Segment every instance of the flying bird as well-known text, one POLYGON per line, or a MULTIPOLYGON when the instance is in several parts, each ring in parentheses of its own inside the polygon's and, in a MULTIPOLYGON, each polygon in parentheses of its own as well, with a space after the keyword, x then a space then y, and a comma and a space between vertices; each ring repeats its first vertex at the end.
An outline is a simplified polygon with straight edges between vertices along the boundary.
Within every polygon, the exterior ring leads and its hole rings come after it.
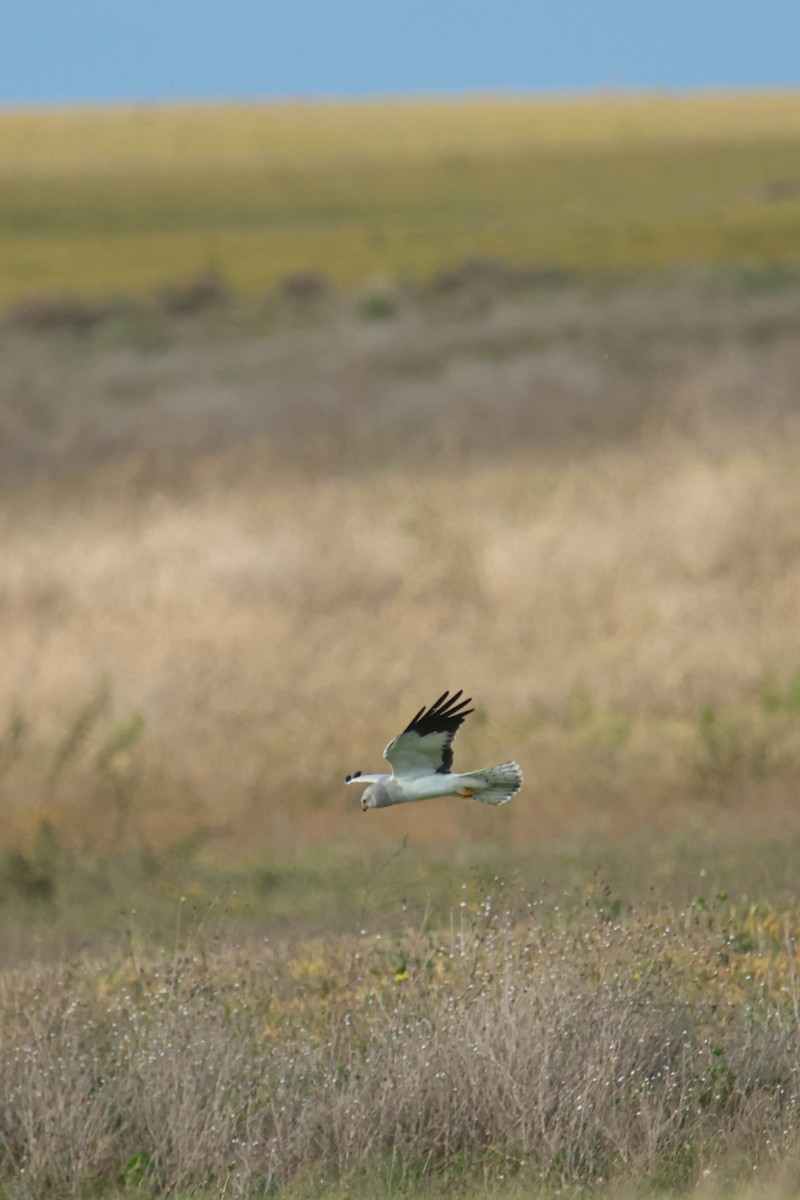
POLYGON ((364 774, 359 771, 345 777, 345 783, 369 784, 361 796, 362 811, 441 796, 456 795, 490 805, 502 805, 520 790, 523 780, 521 767, 513 761, 482 770, 460 774, 452 772, 454 739, 463 721, 474 709, 467 708, 471 698, 461 700, 462 690, 452 696, 446 691, 428 709, 422 708, 403 731, 391 741, 383 752, 392 769, 392 774, 364 774))

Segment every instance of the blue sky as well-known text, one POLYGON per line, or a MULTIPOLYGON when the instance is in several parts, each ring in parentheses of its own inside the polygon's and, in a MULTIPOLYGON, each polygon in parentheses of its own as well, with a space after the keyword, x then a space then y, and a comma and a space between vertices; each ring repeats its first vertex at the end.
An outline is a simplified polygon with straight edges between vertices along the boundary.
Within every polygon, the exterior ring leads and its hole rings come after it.
POLYGON ((2 0, 3 36, 0 46, 0 104, 97 101, 419 94, 482 91, 569 91, 585 89, 668 89, 800 85, 800 0, 293 0, 7 0, 2 0))

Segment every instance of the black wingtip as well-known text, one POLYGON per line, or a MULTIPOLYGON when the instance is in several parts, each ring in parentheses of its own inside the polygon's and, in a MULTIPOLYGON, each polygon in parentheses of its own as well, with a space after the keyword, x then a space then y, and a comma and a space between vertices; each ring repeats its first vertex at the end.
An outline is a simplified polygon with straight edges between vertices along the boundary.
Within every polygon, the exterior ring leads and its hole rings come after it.
POLYGON ((359 778, 362 774, 363 773, 359 770, 360 771, 356 771, 353 777, 355 779, 359 778))
POLYGON ((437 731, 450 731, 454 734, 467 715, 475 711, 466 707, 471 703, 471 697, 462 698, 464 690, 460 689, 451 696, 449 690, 442 694, 432 705, 416 714, 404 732, 415 731, 421 734, 437 731))
POLYGON ((345 783, 348 784, 352 781, 352 777, 349 773, 345 777, 345 783))

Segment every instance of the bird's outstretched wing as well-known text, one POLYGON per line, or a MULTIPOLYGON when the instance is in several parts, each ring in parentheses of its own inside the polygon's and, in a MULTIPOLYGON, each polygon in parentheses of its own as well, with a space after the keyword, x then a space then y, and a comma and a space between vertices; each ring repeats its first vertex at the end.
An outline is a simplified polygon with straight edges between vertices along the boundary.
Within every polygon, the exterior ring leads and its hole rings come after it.
POLYGON ((471 698, 460 700, 462 694, 460 690, 451 697, 447 691, 429 708, 420 710, 402 733, 397 736, 385 749, 384 755, 396 776, 408 775, 418 772, 449 773, 452 767, 453 757, 452 744, 463 719, 475 710, 466 708, 471 698))

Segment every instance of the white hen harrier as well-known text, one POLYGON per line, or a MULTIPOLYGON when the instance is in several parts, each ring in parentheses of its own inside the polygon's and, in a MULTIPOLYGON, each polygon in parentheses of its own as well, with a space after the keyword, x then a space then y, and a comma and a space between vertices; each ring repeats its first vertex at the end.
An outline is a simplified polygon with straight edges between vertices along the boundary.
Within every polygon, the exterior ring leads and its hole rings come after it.
POLYGON ((453 755, 452 745, 460 725, 474 709, 467 709, 470 699, 459 700, 462 694, 461 689, 451 697, 447 691, 429 708, 420 710, 405 729, 385 749, 384 756, 392 768, 392 775, 380 774, 365 775, 360 772, 346 776, 345 783, 369 783, 362 796, 362 811, 441 796, 457 795, 490 805, 504 804, 520 790, 523 780, 521 768, 513 761, 486 769, 462 774, 452 773, 453 755))

